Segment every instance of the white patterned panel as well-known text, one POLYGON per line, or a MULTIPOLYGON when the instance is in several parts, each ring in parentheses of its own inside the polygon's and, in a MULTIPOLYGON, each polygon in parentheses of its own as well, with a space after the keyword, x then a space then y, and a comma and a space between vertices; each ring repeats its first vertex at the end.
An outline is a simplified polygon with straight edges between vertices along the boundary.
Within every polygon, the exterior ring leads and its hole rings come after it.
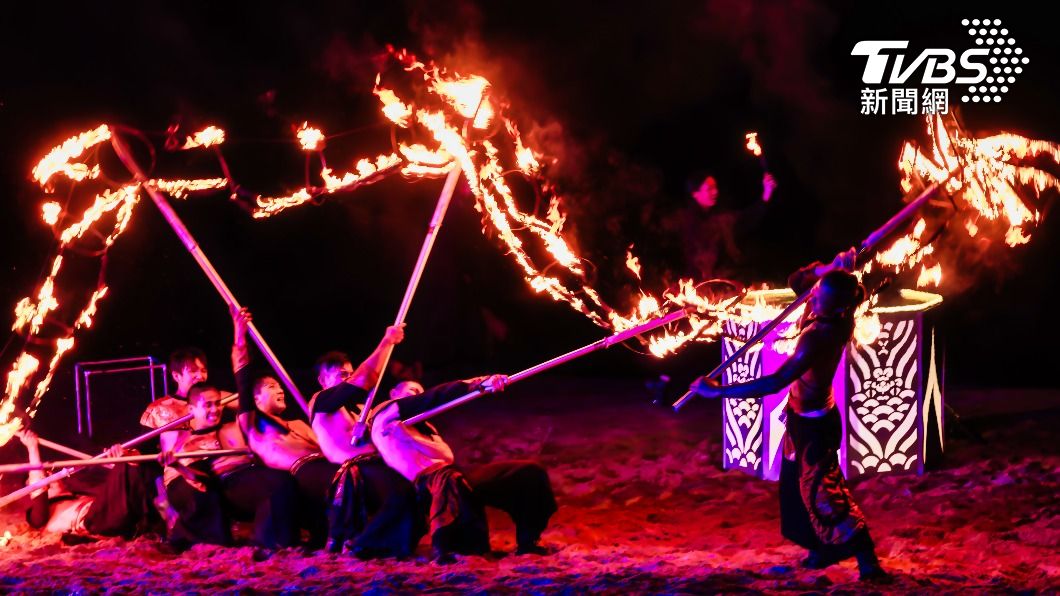
POLYGON ((849 427, 847 460, 859 475, 897 470, 909 470, 919 458, 917 418, 919 344, 916 319, 887 321, 883 323, 881 332, 873 344, 861 346, 852 343, 849 349, 848 370, 851 392, 847 410, 849 427))
MULTIPOLYGON (((763 420, 764 416, 760 399, 724 399, 723 403, 724 421, 724 447, 726 467, 738 467, 757 474, 762 462, 761 451, 763 440, 763 420)), ((761 343, 751 349, 724 371, 723 384, 747 382, 760 377, 762 372, 760 355, 761 343)), ((727 359, 748 339, 758 332, 758 323, 750 322, 745 324, 729 319, 725 324, 725 333, 722 344, 722 358, 727 359)))

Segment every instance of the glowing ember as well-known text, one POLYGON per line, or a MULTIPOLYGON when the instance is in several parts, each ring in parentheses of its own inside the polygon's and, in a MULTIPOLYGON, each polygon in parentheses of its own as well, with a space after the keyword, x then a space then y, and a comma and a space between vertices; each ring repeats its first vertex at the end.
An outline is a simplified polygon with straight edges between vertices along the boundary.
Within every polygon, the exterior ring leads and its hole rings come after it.
POLYGON ((210 126, 195 133, 191 136, 187 137, 186 141, 182 149, 189 149, 201 147, 208 147, 218 145, 224 142, 225 138, 225 132, 219 128, 214 126, 210 126))
POLYGON ((750 132, 745 135, 746 141, 746 147, 755 157, 762 157, 762 149, 757 140, 758 132, 750 132))
POLYGON ((62 211, 62 207, 57 202, 52 201, 42 204, 42 218, 49 226, 53 226, 57 224, 60 215, 62 211))
POLYGON ((296 131, 296 135, 301 146, 306 151, 317 151, 323 148, 325 136, 318 128, 309 127, 307 120, 296 131))

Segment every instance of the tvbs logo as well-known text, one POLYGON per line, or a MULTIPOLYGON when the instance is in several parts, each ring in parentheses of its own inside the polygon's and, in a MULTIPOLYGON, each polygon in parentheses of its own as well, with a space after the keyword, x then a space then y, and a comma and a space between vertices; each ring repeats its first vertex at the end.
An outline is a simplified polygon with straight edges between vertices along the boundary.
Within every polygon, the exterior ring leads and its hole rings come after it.
POLYGON ((947 48, 928 48, 913 57, 907 56, 908 41, 887 40, 881 41, 861 41, 854 46, 851 56, 865 56, 865 65, 861 80, 868 85, 911 85, 935 86, 955 84, 959 86, 967 85, 967 92, 960 98, 965 102, 999 102, 1029 60, 999 19, 963 19, 963 24, 976 45, 959 53, 947 48))

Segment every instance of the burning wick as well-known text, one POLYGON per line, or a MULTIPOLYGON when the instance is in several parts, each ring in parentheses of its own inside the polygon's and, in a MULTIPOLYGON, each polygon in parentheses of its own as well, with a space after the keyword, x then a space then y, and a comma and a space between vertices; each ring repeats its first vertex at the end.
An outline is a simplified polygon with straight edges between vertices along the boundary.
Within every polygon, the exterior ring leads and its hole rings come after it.
POLYGON ((309 126, 307 120, 297 129, 296 134, 303 150, 308 151, 315 151, 319 150, 323 147, 324 139, 324 135, 321 130, 309 126))
POLYGON ((195 133, 187 139, 182 149, 188 149, 200 147, 208 147, 223 143, 225 139, 225 132, 219 128, 214 126, 210 126, 200 131, 195 133))
POLYGON ((42 204, 42 215, 44 222, 50 226, 54 226, 57 223, 62 210, 61 206, 57 202, 52 201, 42 204))
POLYGON ((758 132, 750 132, 745 135, 747 142, 746 147, 755 157, 762 157, 762 149, 757 140, 758 132))

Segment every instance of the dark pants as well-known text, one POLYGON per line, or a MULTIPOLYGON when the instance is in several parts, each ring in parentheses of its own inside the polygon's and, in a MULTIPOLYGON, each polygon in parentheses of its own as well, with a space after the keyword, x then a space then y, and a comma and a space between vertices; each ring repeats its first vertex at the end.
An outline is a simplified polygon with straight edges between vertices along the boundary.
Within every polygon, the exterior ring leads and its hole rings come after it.
POLYGON ((446 466, 419 477, 415 483, 421 512, 428 520, 432 547, 439 553, 480 554, 490 551, 488 527, 483 507, 473 496, 471 488, 463 474, 453 466, 446 466))
POLYGON ((353 460, 343 465, 332 488, 329 513, 329 549, 335 551, 345 548, 361 556, 372 557, 394 556, 403 557, 411 555, 425 531, 417 506, 415 488, 410 482, 392 469, 379 456, 365 459, 353 460))
POLYGON ((232 518, 244 521, 253 521, 253 541, 256 546, 271 548, 283 548, 297 544, 299 538, 296 514, 298 487, 294 478, 289 473, 253 464, 234 471, 224 476, 220 484, 225 503, 232 518))
POLYGON ((199 543, 207 543, 227 546, 232 543, 230 523, 225 513, 222 495, 219 487, 213 484, 208 484, 205 490, 199 490, 191 485, 182 478, 177 478, 165 486, 171 506, 178 512, 178 519, 170 534, 170 542, 175 545, 184 546, 199 543))
POLYGON ((310 537, 309 548, 321 548, 326 544, 328 523, 327 516, 329 491, 333 480, 340 466, 332 463, 322 458, 303 464, 294 476, 298 486, 300 521, 301 525, 309 531, 310 537))
POLYGON ((497 508, 507 513, 515 524, 517 545, 523 548, 536 545, 550 518, 558 509, 547 472, 539 463, 525 460, 510 460, 479 466, 468 471, 466 477, 473 491, 473 495, 481 505, 497 508))
MULTIPOLYGON (((146 466, 119 463, 110 468, 95 468, 73 477, 64 483, 73 494, 92 496, 92 502, 84 518, 85 529, 92 534, 129 538, 147 532, 160 521, 154 513, 150 503, 154 496, 154 484, 148 480, 152 472, 146 466)), ((27 520, 33 528, 43 528, 50 518, 50 502, 46 491, 35 498, 27 514, 27 520)))
POLYGON ((807 549, 816 550, 837 559, 846 558, 872 546, 864 516, 855 502, 839 468, 837 451, 841 440, 841 423, 838 411, 834 408, 824 416, 817 418, 802 417, 789 410, 787 420, 787 432, 794 446, 795 462, 783 460, 779 490, 781 517, 781 530, 784 537, 807 549))

